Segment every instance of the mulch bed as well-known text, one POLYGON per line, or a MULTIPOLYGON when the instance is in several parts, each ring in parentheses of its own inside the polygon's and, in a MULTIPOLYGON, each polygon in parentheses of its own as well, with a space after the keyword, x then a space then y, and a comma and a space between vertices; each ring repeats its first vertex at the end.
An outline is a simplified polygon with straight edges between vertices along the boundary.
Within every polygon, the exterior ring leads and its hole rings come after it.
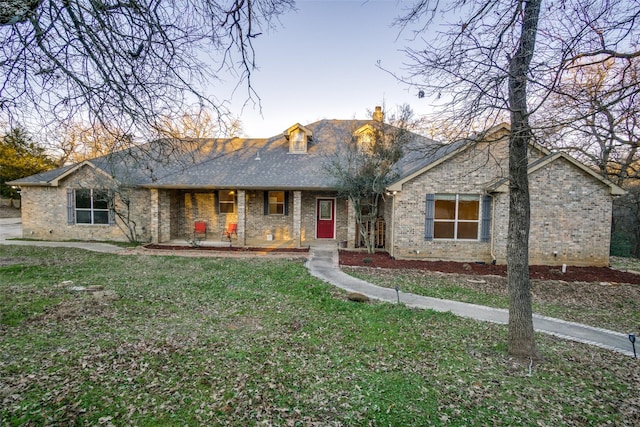
MULTIPOLYGON (((340 255, 340 265, 349 266, 356 266, 391 269, 415 269, 469 275, 494 275, 506 277, 506 266, 478 263, 466 263, 446 261, 398 260, 391 258, 387 252, 378 252, 374 254, 341 250, 340 255)), ((530 278, 540 280, 561 280, 569 282, 604 282, 636 284, 640 285, 640 275, 604 267, 577 267, 569 266, 564 274, 559 266, 530 266, 530 278)))
POLYGON ((148 249, 179 251, 183 250, 196 251, 209 251, 232 252, 267 252, 290 253, 307 253, 310 248, 278 248, 256 247, 223 246, 195 246, 173 245, 164 245, 150 244, 143 246, 148 249))

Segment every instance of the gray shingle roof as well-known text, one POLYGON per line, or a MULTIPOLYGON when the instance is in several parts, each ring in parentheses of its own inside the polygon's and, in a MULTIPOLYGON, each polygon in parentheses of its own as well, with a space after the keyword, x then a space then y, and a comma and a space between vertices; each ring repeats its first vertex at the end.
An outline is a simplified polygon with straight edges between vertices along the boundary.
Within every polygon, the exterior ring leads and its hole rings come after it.
POLYGON ((33 175, 15 180, 6 183, 12 185, 46 185, 60 176, 64 174, 76 165, 69 165, 63 167, 43 172, 33 175))
MULTIPOLYGON (((339 153, 340 147, 352 141, 354 131, 372 120, 322 120, 305 126, 313 133, 313 139, 309 143, 305 154, 289 154, 289 143, 283 134, 267 139, 211 139, 191 141, 173 141, 169 144, 161 144, 157 141, 138 147, 91 160, 94 165, 127 184, 156 188, 227 188, 250 189, 334 189, 333 178, 326 171, 326 164, 339 153)), ((404 177, 447 154, 456 147, 439 144, 432 140, 413 133, 403 156, 396 166, 399 176, 404 177)), ((71 170, 72 165, 13 181, 15 185, 46 185, 71 170)))

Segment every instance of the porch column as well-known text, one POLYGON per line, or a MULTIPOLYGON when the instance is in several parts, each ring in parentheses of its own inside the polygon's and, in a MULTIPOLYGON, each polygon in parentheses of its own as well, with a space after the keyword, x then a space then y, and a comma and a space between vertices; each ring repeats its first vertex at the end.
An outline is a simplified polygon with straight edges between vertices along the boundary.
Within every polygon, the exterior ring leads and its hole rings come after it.
POLYGON ((247 210, 246 195, 246 190, 237 190, 237 205, 238 210, 237 215, 237 240, 239 246, 246 246, 246 214, 247 210))
POLYGON ((150 229, 151 243, 155 244, 159 243, 160 235, 160 231, 159 227, 160 221, 159 196, 159 192, 158 189, 150 189, 150 229))
POLYGON ((347 248, 355 248, 356 240, 358 236, 356 236, 356 220, 354 207, 349 199, 347 199, 347 248))
POLYGON ((293 238, 295 247, 301 247, 301 240, 302 242, 301 233, 301 222, 302 218, 301 213, 301 206, 302 202, 301 197, 301 191, 294 191, 293 194, 293 238))

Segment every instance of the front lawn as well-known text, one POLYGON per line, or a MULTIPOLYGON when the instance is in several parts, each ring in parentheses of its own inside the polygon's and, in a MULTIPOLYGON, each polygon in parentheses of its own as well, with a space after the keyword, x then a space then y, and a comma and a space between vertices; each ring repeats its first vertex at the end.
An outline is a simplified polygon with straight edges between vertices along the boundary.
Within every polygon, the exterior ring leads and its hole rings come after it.
POLYGON ((464 425, 638 425, 640 421, 640 361, 612 352, 540 335, 537 341, 545 361, 514 360, 506 355, 506 327, 390 304, 349 302, 340 291, 309 276, 300 259, 247 259, 104 255, 72 249, 0 246, 0 425, 195 425, 361 426, 464 425), (104 286, 96 292, 71 292, 70 287, 104 286))
MULTIPOLYGON (((562 280, 531 280, 532 303, 534 312, 543 315, 580 323, 624 333, 640 334, 640 285, 634 284, 610 282, 574 282, 562 280)), ((399 291, 437 298, 448 299, 500 308, 509 308, 507 277, 491 276, 455 275, 419 270, 383 269, 363 267, 342 267, 343 271, 354 276, 380 286, 392 288, 398 287, 399 291)))

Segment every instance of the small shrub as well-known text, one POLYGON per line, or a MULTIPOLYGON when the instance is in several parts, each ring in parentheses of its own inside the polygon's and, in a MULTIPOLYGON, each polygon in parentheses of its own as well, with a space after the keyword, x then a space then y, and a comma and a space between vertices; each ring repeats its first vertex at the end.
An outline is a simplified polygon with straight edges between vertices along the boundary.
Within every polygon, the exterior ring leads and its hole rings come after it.
POLYGON ((632 256, 631 250, 632 246, 630 236, 626 233, 620 231, 616 231, 611 235, 610 254, 612 256, 628 257, 632 256))

